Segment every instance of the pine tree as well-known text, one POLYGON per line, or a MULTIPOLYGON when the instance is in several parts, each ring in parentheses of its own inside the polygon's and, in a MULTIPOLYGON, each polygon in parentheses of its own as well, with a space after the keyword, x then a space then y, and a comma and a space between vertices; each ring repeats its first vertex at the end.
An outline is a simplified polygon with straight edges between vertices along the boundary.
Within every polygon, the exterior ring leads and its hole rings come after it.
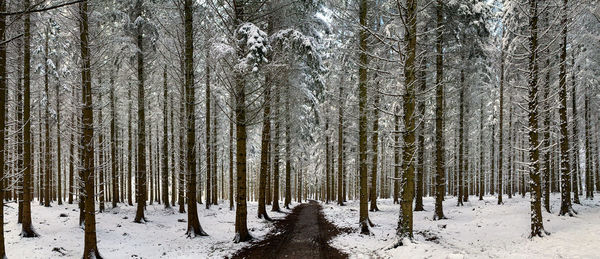
POLYGON ((94 129, 92 85, 89 38, 89 29, 88 18, 89 14, 87 1, 79 3, 79 19, 80 37, 82 66, 81 70, 82 108, 81 118, 83 135, 81 139, 82 155, 81 153, 82 163, 82 179, 85 191, 84 196, 85 197, 84 206, 85 213, 84 220, 84 246, 83 259, 94 258, 102 258, 99 253, 97 246, 95 210, 95 202, 94 198, 95 194, 94 153, 95 152, 93 143, 94 129))
MULTIPOLYGON (((7 51, 6 44, 1 44, 0 47, 0 179, 4 179, 6 175, 4 166, 5 162, 5 143, 6 123, 7 99, 7 82, 6 78, 7 74, 7 51)), ((0 193, 0 258, 6 258, 5 240, 4 231, 4 188, 9 187, 3 184, 0 193)), ((0 16, 0 41, 4 41, 6 36, 6 16, 0 16)), ((0 1, 0 13, 6 11, 6 1, 0 1)))
MULTIPOLYGON (((367 17, 368 9, 367 0, 361 0, 359 4, 359 10, 360 24, 361 28, 359 34, 359 92, 358 96, 359 104, 359 119, 358 123, 359 131, 359 142, 358 146, 359 150, 359 154, 360 194, 360 206, 359 221, 361 234, 370 234, 369 225, 370 227, 370 221, 368 215, 368 196, 367 185, 368 181, 367 170, 367 113, 366 109, 367 101, 367 68, 368 64, 367 43, 367 36, 368 34, 365 28, 367 25, 367 17)), ((412 195, 411 197, 411 204, 412 202, 412 195)))
MULTIPOLYGON (((21 223, 22 226, 21 237, 37 237, 38 235, 32 227, 31 210, 31 202, 33 198, 33 183, 32 179, 33 171, 32 146, 33 146, 31 134, 31 74, 31 26, 30 13, 25 13, 23 18, 24 22, 24 27, 23 72, 24 99, 23 120, 23 144, 24 148, 23 152, 24 156, 23 161, 23 182, 22 186, 23 194, 23 203, 21 223)), ((30 9, 30 0, 24 0, 24 10, 30 9)))
MULTIPOLYGON (((569 161, 569 147, 568 132, 567 109, 567 74, 566 70, 567 44, 568 4, 568 0, 563 0, 561 27, 561 40, 560 53, 559 92, 560 106, 559 110, 560 128, 560 159, 561 191, 561 207, 559 215, 566 215, 573 216, 574 212, 572 208, 570 195, 571 191, 570 185, 571 177, 571 167, 569 161)), ((537 2, 534 0, 530 0, 530 9, 537 9, 537 2)))
POLYGON ((529 23, 530 31, 529 44, 530 48, 529 53, 529 79, 528 96, 527 100, 529 147, 529 167, 528 169, 531 180, 530 182, 531 186, 531 232, 530 237, 541 236, 549 234, 544 230, 543 223, 541 205, 540 161, 538 123, 538 81, 539 75, 538 60, 538 15, 537 0, 530 0, 529 5, 529 23))
POLYGON ((404 66, 405 88, 405 94, 403 95, 404 113, 403 151, 402 164, 402 175, 401 180, 402 190, 400 204, 400 212, 396 234, 398 241, 398 245, 403 245, 406 238, 412 240, 413 236, 413 219, 412 204, 414 193, 414 173, 415 167, 413 157, 415 149, 415 88, 417 83, 416 72, 416 56, 417 34, 417 0, 407 0, 405 18, 407 25, 407 29, 404 40, 406 45, 406 56, 404 66))
POLYGON ((445 218, 443 211, 443 203, 445 192, 445 172, 444 121, 444 106, 443 61, 444 54, 443 49, 443 0, 437 0, 436 5, 436 21, 437 25, 436 34, 436 98, 436 108, 435 112, 436 120, 435 132, 436 138, 435 142, 436 152, 436 164, 435 187, 435 210, 434 219, 440 220, 445 218))
POLYGON ((142 19, 143 0, 136 0, 135 8, 136 26, 136 45, 138 49, 136 56, 137 56, 137 68, 138 90, 138 94, 137 98, 138 102, 137 113, 138 118, 137 139, 137 150, 136 185, 136 197, 137 207, 134 222, 139 223, 146 221, 144 212, 147 198, 147 185, 146 181, 147 177, 146 152, 146 137, 145 114, 145 92, 144 61, 143 22, 137 21, 142 19))
POLYGON ((203 236, 207 236, 199 223, 196 199, 196 178, 194 174, 196 173, 196 154, 195 143, 196 139, 195 126, 195 89, 194 85, 193 32, 193 7, 192 0, 184 0, 184 7, 184 78, 186 102, 185 103, 186 107, 185 111, 186 116, 187 146, 186 158, 187 162, 186 170, 187 180, 187 188, 186 193, 187 199, 188 212, 187 237, 203 236))

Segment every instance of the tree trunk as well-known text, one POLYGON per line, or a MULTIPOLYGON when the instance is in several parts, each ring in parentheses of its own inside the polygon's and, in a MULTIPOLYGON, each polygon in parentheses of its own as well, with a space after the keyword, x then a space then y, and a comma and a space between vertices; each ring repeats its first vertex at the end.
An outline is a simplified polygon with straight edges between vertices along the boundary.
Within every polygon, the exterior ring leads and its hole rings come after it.
MULTIPOLYGON (((484 153, 483 149, 484 143, 483 139, 484 137, 484 122, 483 98, 483 94, 480 101, 480 127, 479 131, 480 135, 480 141, 479 146, 480 150, 479 169, 479 185, 478 189, 479 196, 479 200, 483 200, 484 190, 484 170, 483 172, 484 165, 483 167, 484 161, 484 153)), ((492 156, 491 161, 493 161, 493 157, 492 156)), ((493 175, 493 172, 490 173, 493 175)))
MULTIPOLYGON (((147 192, 146 177, 147 179, 146 164, 146 140, 145 113, 144 68, 144 56, 142 23, 137 25, 136 33, 137 55, 138 96, 138 117, 137 140, 137 157, 136 180, 136 197, 137 207, 134 222, 139 223, 146 221, 144 211, 146 204, 147 192)), ((143 0, 136 0, 136 17, 141 18, 142 16, 142 12, 143 0)))
MULTIPOLYGON (((0 179, 4 179, 5 175, 5 140, 6 127, 5 123, 6 119, 7 89, 7 82, 6 78, 7 72, 7 62, 6 60, 7 48, 6 44, 1 44, 0 47, 0 179)), ((4 231, 4 192, 0 190, 0 258, 6 258, 4 231)), ((0 19, 0 41, 5 41, 6 23, 6 17, 2 16, 0 19)), ((0 1, 0 12, 4 12, 6 9, 6 1, 0 1)), ((9 186, 3 185, 3 189, 9 186)))
MULTIPOLYGON (((31 47, 30 14, 26 13, 24 16, 24 53, 23 57, 24 87, 24 113, 23 111, 24 135, 23 141, 24 149, 24 167, 22 167, 23 171, 23 199, 22 228, 21 237, 37 237, 38 235, 34 230, 32 226, 31 212, 32 190, 33 185, 32 180, 33 161, 32 156, 31 123, 31 79, 30 75, 31 67, 30 63, 31 61, 31 47)), ((24 10, 30 9, 30 0, 24 0, 24 10)))
MULTIPOLYGON (((421 100, 417 103, 419 104, 418 111, 420 118, 417 141, 418 149, 417 147, 418 156, 416 181, 416 185, 415 206, 414 211, 424 211, 423 202, 424 182, 425 164, 424 166, 425 158, 424 160, 425 150, 425 143, 426 118, 425 120, 426 115, 425 100, 421 100)), ((422 93, 426 93, 426 77, 425 66, 426 65, 422 64, 420 74, 418 80, 415 81, 419 83, 420 87, 419 91, 422 93)))
MULTIPOLYGON (((97 125, 98 130, 96 131, 98 136, 98 165, 95 169, 98 171, 99 183, 99 193, 98 197, 99 201, 99 213, 103 212, 105 208, 105 184, 104 149, 104 138, 103 127, 104 129, 103 119, 102 108, 98 108, 98 117, 99 125, 97 125)), ((102 94, 99 94, 98 99, 101 105, 103 105, 103 101, 102 94)), ((102 85, 102 81, 99 81, 99 85, 102 85)), ((101 77, 101 75, 98 76, 101 77)))
MULTIPOLYGON (((561 23, 562 33, 561 31, 562 40, 560 48, 560 60, 559 64, 560 68, 559 77, 559 90, 560 106, 559 110, 560 120, 560 160, 561 182, 561 209, 559 215, 566 215, 573 216, 574 212, 572 208, 570 194, 571 190, 570 186, 571 170, 569 159, 569 150, 567 104, 567 86, 566 81, 567 77, 566 66, 566 50, 567 46, 568 0, 563 0, 563 11, 561 23)), ((531 9, 537 6, 536 0, 530 0, 531 9)))
MULTIPOLYGON (((291 185, 291 146, 291 121, 290 100, 291 98, 289 84, 286 88, 286 100, 285 104, 286 114, 286 124, 285 128, 286 136, 286 143, 285 150, 286 154, 285 156, 286 176, 285 185, 286 183, 285 192, 284 206, 286 209, 290 209, 290 205, 292 200, 291 195, 292 191, 291 190, 292 186, 291 185)), ((330 162, 330 170, 331 168, 330 176, 332 171, 333 167, 330 162)), ((330 187, 330 195, 332 191, 330 187)), ((330 186, 329 183, 328 181, 328 186, 330 186)))
POLYGON ((280 154, 280 150, 279 146, 280 142, 280 107, 280 94, 277 88, 274 88, 275 91, 274 96, 275 100, 274 111, 274 127, 275 135, 273 141, 273 148, 272 152, 273 156, 273 180, 272 184, 273 186, 273 190, 272 211, 280 211, 279 200, 279 178, 280 160, 279 156, 280 154))
MULTIPOLYGON (((230 119, 229 128, 229 204, 230 210, 234 210, 234 178, 233 174, 234 170, 233 146, 233 136, 234 128, 233 119, 230 119)), ((231 110, 231 113, 230 118, 233 118, 233 110, 231 110)))
POLYGON ((218 124, 217 117, 216 100, 213 104, 213 113, 212 118, 213 122, 212 131, 212 155, 211 160, 212 164, 211 167, 212 171, 211 175, 212 177, 211 181, 212 189, 211 193, 212 195, 212 201, 213 205, 218 205, 218 184, 217 173, 218 163, 217 152, 218 154, 217 139, 218 137, 217 132, 218 124))
POLYGON ((443 202, 445 193, 444 189, 445 185, 445 151, 444 128, 444 104, 443 63, 443 59, 444 55, 443 50, 443 0, 437 0, 436 9, 436 21, 437 23, 436 36, 436 108, 435 112, 436 118, 436 126, 435 130, 436 138, 435 142, 436 152, 436 164, 435 187, 436 196, 435 199, 435 207, 434 220, 438 219, 439 220, 446 218, 443 212, 443 202))
POLYGON ((581 204, 579 198, 579 192, 581 184, 580 171, 580 156, 579 138, 578 125, 577 102, 577 95, 575 77, 574 56, 572 59, 571 84, 572 82, 572 99, 573 121, 572 125, 573 129, 573 139, 574 147, 572 151, 573 153, 573 159, 572 164, 574 165, 572 179, 571 178, 574 200, 573 198, 573 203, 577 204, 581 204))
POLYGON ((195 99, 194 76, 193 43, 193 7, 192 0, 185 0, 184 5, 184 47, 184 76, 186 103, 186 107, 185 112, 187 120, 187 153, 186 151, 187 165, 186 171, 187 179, 187 191, 188 219, 187 232, 188 237, 203 236, 207 236, 200 225, 198 217, 196 197, 196 154, 195 143, 196 139, 195 118, 195 99))
POLYGON ((331 164, 332 159, 331 158, 330 146, 329 127, 329 119, 328 115, 325 115, 325 128, 324 132, 325 136, 325 187, 326 191, 325 200, 326 204, 328 204, 331 198, 331 192, 330 188, 331 186, 330 181, 331 177, 330 177, 332 165, 331 164))
MULTIPOLYGON (((60 112, 60 81, 56 83, 56 114, 57 136, 57 147, 56 145, 57 153, 57 159, 56 157, 57 165, 57 197, 58 205, 63 205, 62 184, 62 180, 61 176, 62 172, 61 137, 62 132, 61 131, 60 122, 61 124, 60 117, 61 119, 60 112)), ((58 61, 56 65, 56 70, 59 70, 58 61)))
POLYGON ((133 101, 132 96, 131 84, 129 84, 128 91, 128 99, 129 103, 128 112, 128 148, 129 152, 128 159, 128 166, 127 189, 127 197, 129 206, 133 206, 132 187, 132 183, 133 165, 134 161, 133 140, 133 133, 132 129, 133 113, 132 105, 133 101))
POLYGON ((531 34, 530 39, 529 76, 528 102, 529 140, 529 168, 531 191, 531 232, 530 237, 538 236, 541 237, 545 234, 549 234, 544 230, 543 223, 541 205, 541 193, 539 152, 538 113, 538 66, 537 62, 538 54, 537 21, 538 23, 537 0, 530 0, 530 26, 531 34))
POLYGON ((397 105, 395 108, 394 115, 394 165, 393 196, 394 204, 399 204, 400 178, 400 122, 399 109, 397 105))
POLYGON ((592 152, 589 150, 591 149, 590 142, 591 137, 590 132, 590 122, 591 118, 589 116, 589 96, 588 91, 586 88, 584 109, 585 117, 584 121, 585 129, 585 139, 586 169, 585 174, 586 182, 585 186, 586 190, 586 199, 593 199, 594 194, 593 193, 594 190, 593 179, 591 161, 592 152))
POLYGON ((358 150, 359 148, 359 157, 358 161, 359 165, 360 189, 360 204, 359 217, 360 233, 369 235, 370 231, 369 229, 368 204, 368 192, 367 141, 367 90, 368 86, 367 77, 368 72, 367 69, 368 64, 367 49, 367 32, 365 28, 367 27, 367 6, 368 8, 367 0, 361 0, 359 7, 360 26, 359 39, 359 83, 358 90, 359 112, 359 119, 358 123, 359 131, 358 135, 359 141, 358 150))
MULTIPOLYGON (((112 207, 116 208, 119 201, 119 178, 118 180, 119 173, 117 172, 118 168, 117 166, 119 162, 118 159, 117 149, 118 143, 117 128, 116 124, 117 120, 116 113, 116 106, 115 108, 116 98, 114 92, 116 87, 115 82, 115 78, 118 71, 118 64, 116 70, 111 70, 111 74, 110 83, 111 87, 110 92, 111 118, 111 141, 110 145, 111 149, 111 157, 112 191, 112 207)), ((117 63, 117 61, 114 62, 117 63)))
POLYGON ((500 69, 500 86, 499 93, 500 97, 499 102, 499 140, 498 169, 498 203, 499 205, 503 204, 503 185, 504 165, 503 161, 504 155, 504 100, 504 89, 505 77, 504 79, 505 71, 505 47, 503 43, 505 37, 505 33, 503 30, 502 36, 501 55, 500 60, 501 64, 500 69))
POLYGON ((168 140, 168 115, 167 111, 168 103, 168 95, 167 72, 167 67, 165 63, 163 74, 163 131, 162 150, 161 154, 162 162, 162 172, 161 176, 162 180, 162 198, 164 205, 166 209, 170 208, 169 195, 169 161, 168 157, 169 153, 168 140))
POLYGON ((400 204, 400 213, 396 235, 400 246, 405 238, 413 239, 413 222, 412 203, 414 195, 414 174, 415 166, 412 158, 415 152, 415 86, 417 82, 415 61, 416 57, 417 21, 417 0, 408 0, 406 7, 407 32, 405 35, 405 41, 407 53, 404 66, 405 86, 406 91, 403 97, 404 109, 404 130, 403 137, 402 186, 402 192, 400 204))
POLYGON ((82 124, 83 136, 81 140, 82 152, 82 172, 83 176, 82 180, 85 187, 85 221, 84 248, 83 259, 94 258, 102 258, 99 253, 97 246, 95 217, 94 184, 94 144, 93 146, 94 127, 92 93, 92 84, 90 58, 90 51, 88 35, 88 6, 86 1, 79 4, 80 37, 82 68, 81 72, 82 86, 82 124))
POLYGON ((343 85, 341 82, 339 86, 338 107, 338 167, 338 174, 337 185, 338 197, 337 202, 338 200, 338 205, 343 206, 345 200, 344 183, 343 181, 345 173, 344 170, 344 133, 343 121, 344 113, 344 108, 343 106, 344 102, 343 89, 343 85))
POLYGON ((172 207, 176 206, 176 200, 178 196, 177 179, 176 171, 175 154, 175 135, 174 112, 175 107, 174 104, 174 97, 172 94, 170 97, 171 106, 170 108, 171 138, 171 147, 170 151, 171 157, 171 202, 172 207))
MULTIPOLYGON (((270 221, 271 219, 268 215, 266 211, 266 193, 265 195, 266 187, 266 182, 270 164, 268 158, 270 142, 270 102, 271 94, 270 96, 271 88, 271 79, 269 75, 265 75, 265 88, 264 101, 263 114, 261 148, 261 165, 259 179, 259 188, 258 211, 258 218, 263 218, 270 221)), ((232 163, 230 163, 230 172, 232 172, 231 167, 232 163)))
POLYGON ((51 199, 51 178, 53 171, 52 160, 52 156, 50 146, 50 117, 49 94, 48 52, 49 50, 48 44, 49 30, 48 24, 45 31, 44 52, 44 97, 43 97, 46 101, 44 109, 45 114, 44 115, 45 149, 43 153, 45 162, 45 170, 43 171, 44 185, 44 207, 50 207, 51 199))
POLYGON ((460 84, 459 119, 459 147, 458 160, 459 166, 457 173, 457 187, 458 193, 457 206, 463 206, 463 202, 464 190, 466 189, 464 185, 465 164, 464 153, 465 146, 464 135, 464 99, 465 92, 464 79, 464 70, 461 70, 460 75, 460 84))
MULTIPOLYGON (((206 209, 209 209, 212 203, 211 200, 212 197, 211 192, 211 174, 212 170, 211 157, 212 153, 211 148, 211 102, 210 76, 207 73, 205 95, 206 105, 205 109, 206 113, 205 119, 206 137, 205 135, 206 141, 206 180, 205 199, 205 203, 206 209)), ((206 66, 207 71, 209 71, 209 67, 208 62, 206 66)), ((207 50, 207 59, 208 57, 208 48, 207 50)))

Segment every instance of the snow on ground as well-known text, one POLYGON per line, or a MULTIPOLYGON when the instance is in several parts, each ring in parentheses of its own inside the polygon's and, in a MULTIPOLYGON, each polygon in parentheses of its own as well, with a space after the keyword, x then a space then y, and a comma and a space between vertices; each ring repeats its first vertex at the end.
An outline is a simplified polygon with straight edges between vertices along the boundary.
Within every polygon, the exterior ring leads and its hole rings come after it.
POLYGON ((323 204, 325 217, 338 226, 345 228, 352 228, 352 232, 340 235, 331 241, 333 246, 351 255, 351 258, 600 258, 600 203, 597 199, 592 201, 582 198, 582 205, 574 205, 574 209, 580 213, 575 217, 562 217, 557 215, 560 208, 560 195, 553 195, 551 199, 552 214, 543 212, 544 226, 552 235, 542 238, 529 239, 530 221, 530 203, 529 194, 524 198, 520 196, 509 199, 505 196, 505 205, 498 206, 496 197, 486 196, 483 201, 479 201, 478 197, 470 196, 470 202, 466 202, 464 207, 456 207, 456 198, 448 197, 444 203, 444 210, 447 220, 433 221, 434 198, 424 198, 425 212, 415 212, 414 219, 415 241, 408 245, 390 249, 394 243, 400 205, 394 205, 391 199, 378 200, 379 212, 369 212, 369 217, 376 226, 372 228, 372 236, 359 235, 358 230, 358 201, 349 201, 346 206, 340 207, 334 204, 323 204))
MULTIPOLYGON (((249 243, 233 244, 234 233, 235 211, 230 211, 228 201, 221 201, 219 205, 206 210, 204 205, 198 205, 199 220, 202 227, 211 236, 205 237, 187 238, 185 234, 187 227, 187 214, 180 214, 177 209, 165 210, 162 204, 147 205, 146 218, 150 221, 144 224, 134 223, 135 207, 122 204, 117 209, 109 209, 103 213, 96 213, 98 245, 100 253, 105 258, 221 258, 231 255, 249 243)), ((8 258, 55 258, 63 256, 67 258, 82 258, 84 230, 78 226, 79 214, 77 204, 54 205, 49 208, 41 206, 36 200, 32 204, 32 223, 40 238, 20 238, 21 225, 17 223, 17 205, 13 202, 5 205, 5 234, 7 254, 8 258), (68 217, 60 217, 60 213, 65 213, 68 217)), ((254 238, 261 239, 273 228, 273 224, 256 218, 257 202, 248 202, 248 227, 254 238)), ((271 218, 283 218, 288 214, 269 212, 271 218)), ((282 211, 288 212, 282 206, 282 211)))

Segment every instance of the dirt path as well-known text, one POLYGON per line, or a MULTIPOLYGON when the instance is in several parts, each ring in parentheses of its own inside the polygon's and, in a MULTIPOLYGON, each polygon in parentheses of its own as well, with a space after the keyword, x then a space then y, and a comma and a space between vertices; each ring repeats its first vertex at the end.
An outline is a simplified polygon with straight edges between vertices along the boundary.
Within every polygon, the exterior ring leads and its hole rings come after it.
POLYGON ((347 256, 329 245, 328 241, 339 233, 339 230, 331 223, 326 220, 321 211, 321 207, 315 200, 308 203, 304 203, 295 207, 292 211, 286 218, 275 223, 276 233, 269 234, 264 240, 258 242, 247 248, 243 249, 231 258, 258 258, 262 259, 273 258, 329 258, 333 259, 342 258, 347 258, 347 256))

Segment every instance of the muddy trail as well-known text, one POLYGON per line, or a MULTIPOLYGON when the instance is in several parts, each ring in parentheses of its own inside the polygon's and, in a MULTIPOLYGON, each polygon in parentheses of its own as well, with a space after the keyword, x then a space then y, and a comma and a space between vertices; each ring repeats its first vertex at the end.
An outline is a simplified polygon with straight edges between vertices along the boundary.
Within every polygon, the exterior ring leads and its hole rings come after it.
POLYGON ((296 206, 288 216, 283 219, 276 222, 275 225, 276 233, 268 234, 265 239, 256 243, 249 247, 243 249, 231 258, 245 258, 249 259, 258 258, 262 259, 279 258, 311 258, 330 259, 347 258, 348 256, 342 253, 328 244, 329 240, 341 232, 334 225, 325 219, 321 211, 321 207, 315 200, 296 206))

